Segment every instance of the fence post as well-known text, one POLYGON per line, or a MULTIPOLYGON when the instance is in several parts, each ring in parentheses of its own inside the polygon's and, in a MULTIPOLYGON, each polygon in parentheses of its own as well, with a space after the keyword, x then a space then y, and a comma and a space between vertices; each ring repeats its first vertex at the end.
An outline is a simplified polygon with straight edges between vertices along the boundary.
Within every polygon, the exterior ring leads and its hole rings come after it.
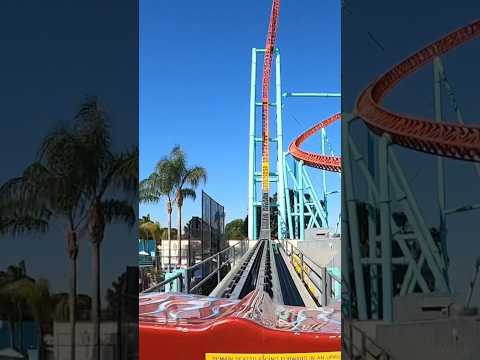
POLYGON ((293 266, 293 246, 294 245, 290 244, 291 245, 290 248, 290 261, 293 266))
POLYGON ((367 352, 366 337, 364 332, 362 330, 361 335, 361 350, 363 358, 366 358, 367 356, 367 352))
POLYGON ((232 267, 236 266, 235 265, 235 253, 236 245, 232 248, 233 252, 233 263, 232 267))
POLYGON ((179 278, 177 280, 178 286, 178 290, 181 294, 183 291, 183 274, 180 274, 179 278))
POLYGON ((220 267, 220 253, 218 253, 217 256, 217 282, 218 280, 217 284, 219 284, 221 280, 220 267))
POLYGON ((327 283, 326 284, 326 288, 327 298, 326 296, 327 306, 329 302, 330 301, 328 300, 332 298, 332 277, 330 273, 328 273, 328 271, 325 267, 326 271, 327 279, 326 278, 327 283))
POLYGON ((323 267, 322 270, 322 306, 326 306, 328 303, 327 284, 327 271, 326 267, 323 267))
POLYGON ((302 253, 300 253, 301 257, 300 255, 301 263, 301 279, 303 283, 304 281, 304 254, 302 253))
POLYGON ((188 294, 190 292, 191 280, 190 274, 189 274, 191 270, 188 267, 186 270, 186 276, 185 274, 186 280, 185 278, 186 282, 185 280, 186 288, 186 293, 188 294))

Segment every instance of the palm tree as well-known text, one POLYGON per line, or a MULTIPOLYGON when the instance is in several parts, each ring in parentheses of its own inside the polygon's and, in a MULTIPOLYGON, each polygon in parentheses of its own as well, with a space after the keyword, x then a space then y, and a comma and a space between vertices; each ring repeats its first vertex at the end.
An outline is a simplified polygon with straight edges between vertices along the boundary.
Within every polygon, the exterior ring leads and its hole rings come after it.
POLYGON ((77 277, 77 259, 79 250, 78 237, 78 232, 84 221, 87 214, 85 206, 84 185, 83 181, 86 168, 77 164, 84 164, 78 152, 82 144, 72 131, 63 127, 48 134, 41 143, 36 160, 24 170, 23 174, 6 182, 0 189, 0 200, 2 205, 1 230, 15 234, 27 231, 47 231, 52 217, 66 221, 66 231, 67 255, 69 259, 69 311, 70 333, 70 359, 75 360, 77 277))
POLYGON ((158 202, 162 197, 166 197, 167 201, 167 210, 169 221, 168 230, 169 252, 169 264, 171 264, 171 220, 172 206, 175 200, 178 211, 178 225, 177 236, 179 243, 179 254, 177 262, 181 266, 181 250, 182 208, 184 199, 189 198, 196 199, 195 189, 202 180, 205 184, 207 178, 206 171, 203 167, 197 166, 190 168, 187 167, 185 154, 177 144, 172 150, 168 157, 163 157, 157 164, 153 173, 140 184, 140 200, 146 202, 158 202))
POLYGON ((175 190, 174 164, 169 157, 164 157, 157 163, 154 171, 148 178, 141 181, 140 184, 140 201, 146 203, 156 203, 160 202, 162 198, 166 197, 166 208, 168 216, 168 229, 167 233, 168 247, 168 271, 171 272, 171 250, 172 220, 172 212, 175 190))
MULTIPOLYGON (((174 172, 173 176, 175 180, 174 184, 175 196, 178 212, 178 233, 177 233, 179 244, 179 257, 178 261, 181 266, 181 245, 182 223, 182 208, 184 199, 189 198, 195 201, 196 195, 195 189, 202 181, 205 185, 207 178, 207 174, 206 169, 200 166, 187 167, 186 156, 182 149, 178 145, 173 148, 170 156, 174 166, 173 165, 174 172)), ((187 259, 190 259, 191 255, 190 239, 189 239, 187 259)), ((186 263, 188 267, 190 264, 186 263)))
POLYGON ((85 195, 87 202, 88 217, 87 221, 89 237, 92 244, 92 262, 93 288, 92 301, 93 343, 93 359, 100 359, 100 320, 101 306, 100 283, 100 251, 104 236, 106 224, 116 221, 126 222, 131 229, 136 221, 135 211, 132 205, 138 190, 138 149, 117 154, 112 151, 111 146, 110 125, 108 115, 97 98, 92 98, 83 103, 77 115, 74 130, 81 144, 79 154, 83 161, 83 165, 86 170, 83 181, 85 195), (118 199, 121 194, 131 198, 118 199))

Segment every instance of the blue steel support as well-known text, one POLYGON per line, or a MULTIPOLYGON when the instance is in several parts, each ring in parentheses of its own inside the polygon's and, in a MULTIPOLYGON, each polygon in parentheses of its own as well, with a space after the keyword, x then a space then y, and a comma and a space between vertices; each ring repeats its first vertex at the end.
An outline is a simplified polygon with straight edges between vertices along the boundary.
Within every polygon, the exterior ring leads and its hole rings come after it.
MULTIPOLYGON (((328 227, 328 216, 327 195, 327 191, 328 193, 327 187, 326 174, 326 170, 322 170, 323 193, 323 197, 324 203, 323 209, 325 213, 325 217, 326 223, 325 221, 325 226, 328 227)), ((322 155, 326 155, 325 150, 326 131, 323 127, 321 130, 321 145, 322 155)))
MULTIPOLYGON (((250 109, 249 119, 250 121, 249 146, 249 163, 248 196, 248 238, 254 240, 258 239, 259 233, 256 225, 257 221, 256 207, 261 206, 261 200, 258 196, 257 191, 257 183, 262 183, 261 174, 258 170, 257 147, 262 141, 262 137, 257 134, 257 120, 261 121, 261 118, 257 119, 256 108, 262 106, 262 103, 256 101, 256 83, 257 79, 256 75, 257 69, 256 63, 258 53, 265 53, 264 49, 252 48, 251 80, 250 109)), ((276 82, 276 101, 269 106, 276 106, 276 137, 268 139, 270 143, 275 143, 277 150, 276 168, 274 172, 270 172, 269 183, 277 182, 277 203, 270 205, 279 207, 279 238, 285 238, 286 232, 286 218, 287 220, 285 201, 285 182, 283 150, 282 109, 281 75, 280 58, 280 53, 277 48, 275 52, 276 82)))
POLYGON ((303 173, 303 161, 296 161, 298 169, 297 168, 297 173, 299 185, 298 194, 299 192, 299 239, 301 240, 305 240, 305 214, 304 209, 305 207, 304 202, 305 198, 304 200, 303 173))
POLYGON ((284 93, 283 96, 288 97, 328 97, 326 98, 334 97, 338 98, 342 96, 341 95, 340 93, 298 93, 286 92, 288 93, 284 93))
POLYGON ((287 171, 289 171, 288 165, 286 157, 289 154, 285 152, 283 156, 284 160, 284 171, 283 169, 285 182, 284 184, 286 197, 287 207, 286 205, 287 211, 288 233, 290 239, 294 239, 293 230, 293 226, 292 215, 290 199, 290 190, 288 186, 287 175, 287 171))
MULTIPOLYGON (((317 215, 322 221, 322 226, 328 226, 327 199, 328 193, 326 187, 326 173, 323 171, 323 192, 324 206, 322 206, 318 196, 304 167, 303 162, 294 161, 292 170, 289 167, 286 156, 289 154, 283 152, 283 140, 282 109, 284 97, 340 97, 340 93, 281 93, 281 67, 280 52, 276 48, 275 55, 275 63, 276 73, 275 82, 276 86, 275 101, 269 105, 276 107, 276 137, 269 140, 275 143, 277 149, 276 170, 270 174, 270 182, 277 182, 277 203, 271 206, 278 206, 278 235, 279 239, 291 238, 305 240, 305 228, 318 227, 317 215), (293 189, 294 199, 293 210, 290 202, 289 191, 293 189), (312 218, 305 227, 306 205, 308 213, 312 218), (288 177, 289 173, 293 181, 293 188, 289 187, 288 177), (305 196, 307 191, 310 195, 310 199, 307 204, 305 196)), ((262 139, 256 133, 256 125, 257 121, 256 108, 262 106, 262 103, 256 101, 256 91, 257 53, 265 53, 265 49, 252 48, 250 111, 249 165, 248 230, 248 238, 254 240, 258 239, 257 218, 256 209, 261 203, 257 193, 257 183, 261 181, 260 172, 256 171, 258 162, 256 150, 258 144, 262 139)), ((326 132, 322 128, 322 153, 325 153, 326 132)))
POLYGON ((317 211, 316 211, 321 218, 323 228, 324 227, 328 227, 328 213, 323 209, 321 205, 317 194, 314 188, 310 178, 304 166, 303 169, 303 173, 304 181, 305 181, 307 185, 311 190, 310 194, 312 198, 311 201, 313 201, 315 207, 317 211))
POLYGON ((255 114, 256 108, 255 104, 256 92, 256 55, 257 49, 253 48, 252 51, 251 78, 250 110, 249 119, 249 127, 250 125, 249 134, 249 172, 248 195, 248 239, 255 239, 255 226, 256 226, 254 213, 255 189, 255 167, 256 157, 255 134, 255 114))
POLYGON ((277 172, 278 176, 277 193, 277 202, 279 206, 278 217, 278 239, 285 239, 286 235, 286 222, 285 224, 286 216, 285 189, 284 182, 285 180, 284 175, 283 138, 282 115, 282 104, 281 81, 281 70, 280 53, 277 48, 276 55, 276 113, 277 135, 277 172))

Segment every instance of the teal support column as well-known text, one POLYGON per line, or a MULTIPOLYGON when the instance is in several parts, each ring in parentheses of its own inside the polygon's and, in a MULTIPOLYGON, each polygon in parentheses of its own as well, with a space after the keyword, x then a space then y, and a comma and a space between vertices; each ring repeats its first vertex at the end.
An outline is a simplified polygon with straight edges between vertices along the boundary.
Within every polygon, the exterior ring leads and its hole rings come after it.
MULTIPOLYGON (((252 240, 257 240, 258 238, 257 225, 256 227, 257 221, 257 210, 256 212, 257 206, 255 205, 254 204, 252 218, 253 228, 252 240)), ((255 187, 256 189, 256 186, 255 187)))
POLYGON ((380 199, 381 233, 381 250, 382 274, 383 320, 389 322, 393 321, 393 285, 392 262, 392 236, 391 229, 390 190, 388 171, 388 148, 390 141, 388 135, 383 135, 380 139, 378 155, 379 159, 380 199))
MULTIPOLYGON (((370 286, 371 316, 373 320, 378 320, 380 316, 379 309, 379 301, 380 301, 378 285, 378 264, 374 260, 370 265, 369 264, 370 286)), ((370 235, 368 243, 369 245, 369 259, 376 260, 377 258, 377 248, 376 223, 378 220, 371 213, 368 218, 368 230, 370 235)), ((375 179, 375 164, 374 135, 370 131, 367 135, 367 164, 370 175, 375 179)), ((370 205, 373 208, 377 207, 374 201, 375 197, 371 186, 369 186, 369 192, 368 196, 370 205)))
MULTIPOLYGON (((350 123, 354 118, 349 114, 342 114, 342 120, 341 124, 342 134, 342 172, 343 176, 342 181, 343 192, 342 207, 344 223, 349 227, 341 231, 345 240, 342 239, 342 246, 344 241, 350 245, 350 251, 346 251, 342 253, 342 259, 346 259, 342 263, 343 267, 350 266, 350 261, 348 261, 349 252, 351 251, 351 261, 354 284, 350 285, 350 289, 355 288, 356 294, 356 305, 359 320, 367 320, 366 293, 363 270, 363 266, 361 260, 362 256, 360 239, 359 234, 359 224, 357 214, 356 200, 354 196, 354 190, 352 173, 352 159, 351 161, 352 152, 349 143, 350 138, 349 133, 350 123)), ((341 250, 346 250, 343 246, 341 250)), ((349 276, 347 272, 345 276, 349 276)))
MULTIPOLYGON (((439 216, 439 227, 441 246, 442 246, 443 270, 448 283, 448 263, 446 235, 447 235, 447 220, 445 211, 446 209, 446 193, 445 178, 444 161, 442 156, 437 156, 437 177, 438 187, 437 192, 438 192, 439 216)), ((441 65, 441 61, 439 57, 435 57, 433 61, 434 83, 434 109, 435 121, 440 123, 443 122, 442 117, 442 95, 441 88, 442 82, 441 65)))
POLYGON ((255 115, 256 107, 255 103, 256 93, 256 50, 254 47, 252 50, 251 79, 250 107, 249 124, 250 127, 249 132, 249 156, 248 201, 248 239, 254 239, 254 230, 256 225, 254 213, 255 189, 255 159, 256 155, 255 136, 255 115))
POLYGON ((288 167, 286 156, 289 154, 284 152, 283 156, 284 160, 284 166, 283 170, 285 182, 284 184, 285 188, 286 200, 287 218, 288 224, 288 231, 289 239, 294 239, 293 228, 292 213, 290 203, 290 191, 288 187, 287 175, 288 167))
MULTIPOLYGON (((299 197, 298 184, 294 184, 296 185, 294 189, 294 205, 293 209, 294 229, 294 239, 298 239, 299 237, 299 197)), ((297 161, 293 159, 293 177, 297 182, 297 161)))
MULTIPOLYGON (((325 213, 325 224, 323 224, 324 228, 329 226, 328 221, 328 213, 327 194, 328 192, 327 187, 326 174, 326 170, 322 170, 323 193, 324 200, 323 198, 324 204, 323 209, 325 213)), ((322 155, 326 156, 325 148, 326 132, 325 128, 321 128, 321 147, 322 155)))
POLYGON ((303 166, 303 178, 304 176, 303 182, 304 186, 303 187, 305 190, 305 187, 309 187, 311 190, 310 192, 311 200, 315 206, 316 211, 318 215, 319 215, 324 227, 328 227, 328 212, 323 209, 320 203, 318 196, 316 192, 309 176, 308 175, 307 170, 305 166, 303 166))
POLYGON ((280 53, 277 48, 276 55, 276 114, 277 136, 277 171, 278 177, 277 190, 278 218, 278 239, 285 239, 286 235, 286 211, 285 188, 284 183, 285 179, 284 172, 283 141, 282 112, 282 103, 281 80, 281 68, 280 53))
POLYGON ((304 200, 304 192, 303 177, 304 179, 303 172, 303 161, 297 161, 298 170, 297 171, 299 186, 298 192, 299 194, 299 239, 301 240, 305 240, 305 215, 304 211, 305 207, 304 200))

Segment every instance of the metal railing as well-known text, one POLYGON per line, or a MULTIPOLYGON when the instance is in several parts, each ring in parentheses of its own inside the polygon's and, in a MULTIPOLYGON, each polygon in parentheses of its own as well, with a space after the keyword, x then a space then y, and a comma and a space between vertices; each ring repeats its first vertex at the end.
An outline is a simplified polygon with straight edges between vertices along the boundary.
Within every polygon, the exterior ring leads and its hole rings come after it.
POLYGON ((394 357, 383 348, 377 344, 375 340, 366 333, 366 331, 355 325, 352 318, 353 314, 352 303, 351 299, 352 291, 345 279, 342 284, 342 320, 341 324, 342 328, 342 355, 347 360, 395 360, 394 357))
POLYGON ((176 291, 186 293, 195 293, 210 279, 216 275, 217 279, 217 283, 220 283, 222 276, 221 271, 229 264, 233 267, 238 259, 245 254, 249 246, 247 238, 239 241, 235 244, 187 268, 181 269, 178 273, 167 279, 141 292, 141 294, 155 291, 160 292, 164 292, 167 286, 171 287, 176 284, 176 291), (196 277, 197 273, 200 273, 200 277, 196 277))
POLYGON ((278 240, 280 245, 289 259, 291 264, 309 292, 317 303, 322 306, 325 306, 331 303, 337 296, 336 285, 341 285, 341 279, 337 276, 328 271, 327 267, 323 267, 316 264, 314 260, 307 256, 302 251, 287 240, 278 240))
POLYGON ((346 359, 355 359, 368 360, 372 359, 379 360, 395 360, 386 350, 381 347, 370 337, 366 333, 366 332, 354 325, 350 319, 349 321, 345 321, 349 324, 344 324, 342 334, 342 353, 345 354, 346 359), (359 339, 356 344, 355 338, 359 339))

